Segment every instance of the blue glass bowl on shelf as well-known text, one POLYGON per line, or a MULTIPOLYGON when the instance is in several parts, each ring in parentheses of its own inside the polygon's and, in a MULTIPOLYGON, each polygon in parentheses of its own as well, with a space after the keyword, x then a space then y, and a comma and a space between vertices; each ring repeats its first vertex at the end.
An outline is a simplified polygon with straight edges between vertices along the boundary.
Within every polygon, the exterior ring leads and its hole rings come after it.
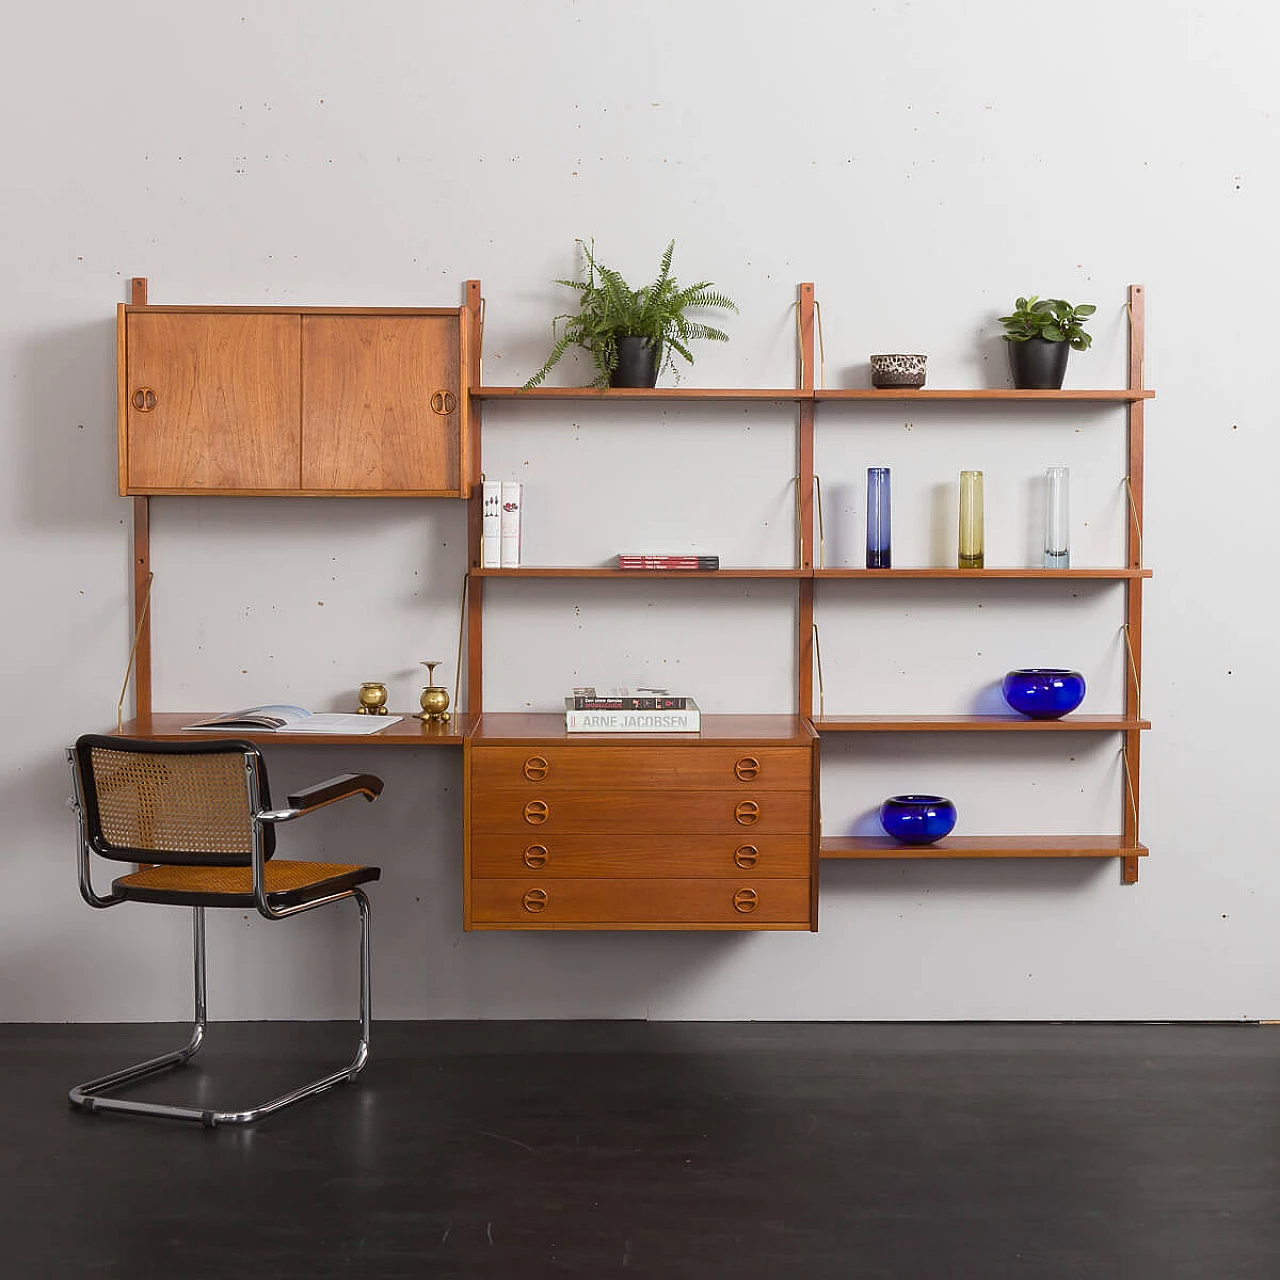
POLYGON ((1082 702, 1086 689, 1084 678, 1079 672, 1053 668, 1032 668, 1011 671, 1004 677, 1002 689, 1005 700, 1012 709, 1032 719, 1057 719, 1076 709, 1082 702))
POLYGON ((945 797, 934 795, 913 794, 889 797, 881 804, 879 814, 881 825, 889 836, 903 844, 922 845, 932 843, 948 835, 956 825, 957 813, 954 803, 945 797))

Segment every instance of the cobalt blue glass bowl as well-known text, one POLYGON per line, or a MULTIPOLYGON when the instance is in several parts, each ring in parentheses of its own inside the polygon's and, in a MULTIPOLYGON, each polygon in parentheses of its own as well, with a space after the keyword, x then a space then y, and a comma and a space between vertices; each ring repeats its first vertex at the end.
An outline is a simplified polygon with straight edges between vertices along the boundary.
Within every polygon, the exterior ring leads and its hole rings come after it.
POLYGON ((1063 669, 1037 668, 1011 671, 1004 677, 1002 689, 1005 700, 1013 710, 1034 719, 1056 719, 1076 709, 1081 703, 1085 694, 1085 681, 1080 673, 1063 669))
POLYGON ((955 826, 957 815, 955 804, 945 797, 934 795, 901 795, 888 798, 881 804, 879 814, 881 825, 888 835, 901 843, 917 845, 930 844, 948 835, 955 826))

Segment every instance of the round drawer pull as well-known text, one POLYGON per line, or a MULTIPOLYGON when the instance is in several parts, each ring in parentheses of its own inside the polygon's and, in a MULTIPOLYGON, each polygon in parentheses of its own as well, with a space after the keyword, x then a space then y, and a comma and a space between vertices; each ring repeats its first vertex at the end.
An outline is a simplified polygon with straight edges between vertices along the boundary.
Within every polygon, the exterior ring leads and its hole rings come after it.
POLYGON ((131 401, 134 408, 140 412, 150 412, 157 406, 157 396, 153 389, 146 387, 141 387, 132 392, 131 401))
POLYGON ((756 891, 751 888, 743 888, 734 893, 733 902, 734 909, 740 913, 747 914, 755 911, 759 905, 756 891))
POLYGON ((744 844, 737 847, 734 852, 733 859, 736 866, 743 869, 747 869, 755 866, 759 857, 759 852, 756 846, 748 844, 744 844))
POLYGON ((735 762, 734 769, 735 776, 742 781, 751 781, 758 777, 760 770, 760 764, 758 759, 752 756, 745 756, 740 758, 735 762))
POLYGON ((457 399, 453 391, 443 390, 438 390, 430 397, 430 407, 436 415, 447 416, 453 413, 457 406, 457 399))
POLYGON ((545 801, 535 800, 526 803, 523 810, 523 817, 526 822, 533 825, 539 825, 546 822, 549 817, 549 806, 545 801))
POLYGON ((525 760, 522 771, 526 779, 533 781, 543 780, 549 772, 549 764, 545 757, 534 755, 525 760))
POLYGON ((752 825, 759 819, 760 811, 758 803, 754 801, 741 801, 735 805, 734 814, 735 821, 741 825, 752 825))
POLYGON ((522 899, 523 909, 529 913, 536 914, 545 910, 549 903, 549 896, 545 890, 540 888, 527 890, 522 899))
POLYGON ((526 847, 523 853, 523 861, 526 866, 532 869, 539 869, 545 866, 549 857, 548 849, 544 845, 534 844, 526 847))

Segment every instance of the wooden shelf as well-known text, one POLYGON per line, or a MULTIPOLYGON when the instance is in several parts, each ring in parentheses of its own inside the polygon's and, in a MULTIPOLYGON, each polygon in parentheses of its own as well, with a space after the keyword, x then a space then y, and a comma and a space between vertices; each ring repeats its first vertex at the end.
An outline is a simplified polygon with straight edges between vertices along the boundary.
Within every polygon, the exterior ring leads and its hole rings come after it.
POLYGON ((791 402, 813 400, 812 390, 789 388, 767 389, 733 388, 650 388, 538 387, 530 389, 519 387, 475 386, 468 391, 473 400, 504 400, 547 401, 588 400, 596 402, 623 401, 752 402, 791 402))
POLYGON ((715 570, 625 570, 607 567, 564 567, 526 566, 502 568, 482 568, 473 566, 470 571, 473 576, 491 578, 563 578, 567 579, 598 578, 626 579, 641 581, 654 578, 717 579, 787 579, 808 578, 811 572, 801 569, 735 568, 715 570))
POLYGON ((947 715, 933 716, 917 715, 883 716, 862 715, 850 716, 815 716, 812 722, 819 733, 844 732, 1122 732, 1150 729, 1150 721, 1127 719, 1121 716, 1071 714, 1056 720, 1038 720, 1012 715, 947 715))
POLYGON ((922 400, 948 402, 972 401, 991 402, 1066 402, 1131 403, 1154 398, 1154 391, 1141 389, 1045 390, 999 389, 916 389, 819 389, 814 392, 814 398, 821 402, 852 401, 905 401, 922 400))
POLYGON ((564 387, 474 386, 469 389, 471 399, 486 401, 502 400, 551 401, 580 400, 604 401, 777 402, 899 401, 924 400, 943 402, 1064 402, 1129 403, 1154 398, 1154 391, 1142 389, 1045 390, 985 389, 876 389, 872 388, 820 389, 794 388, 628 388, 564 387))
POLYGON ((814 733, 810 723, 799 716, 786 714, 736 714, 702 713, 700 732, 635 733, 568 733, 563 712, 486 712, 480 718, 471 737, 473 743, 487 745, 502 744, 521 745, 529 741, 554 741, 580 745, 623 744, 632 743, 642 745, 720 742, 730 743, 803 744, 813 741, 814 733))
POLYGON ((1145 845, 1125 845, 1121 836, 951 836, 929 845, 918 846, 904 845, 886 836, 827 837, 820 841, 820 857, 824 859, 914 859, 1039 858, 1125 858, 1146 856, 1148 851, 1145 845))
POLYGON ((192 741, 211 738, 223 740, 244 739, 259 745, 305 745, 309 747, 367 745, 373 747, 420 747, 459 746, 475 726, 475 718, 466 713, 457 714, 446 724, 423 722, 407 712, 401 713, 402 719, 372 734, 330 734, 273 732, 215 732, 207 733, 184 731, 183 726, 221 713, 217 711, 194 711, 179 713, 151 713, 126 721, 119 732, 123 736, 165 741, 192 741))
POLYGON ((1025 567, 970 569, 931 567, 875 569, 841 567, 837 568, 814 568, 812 577, 819 579, 946 579, 974 581, 986 579, 1035 580, 1121 580, 1152 577, 1152 570, 1143 568, 1083 568, 1053 569, 1025 567))

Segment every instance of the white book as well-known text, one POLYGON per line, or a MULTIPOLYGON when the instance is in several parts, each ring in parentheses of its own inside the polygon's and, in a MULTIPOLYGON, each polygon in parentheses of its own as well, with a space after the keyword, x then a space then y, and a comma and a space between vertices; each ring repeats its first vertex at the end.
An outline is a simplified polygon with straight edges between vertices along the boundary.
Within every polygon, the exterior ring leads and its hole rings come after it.
POLYGON ((700 731, 700 711, 690 698, 685 709, 679 710, 565 710, 566 731, 572 733, 664 733, 700 731))
POLYGON ((502 511, 501 482, 485 480, 482 486, 482 532, 481 565, 485 568, 495 568, 501 566, 501 517, 502 511))
POLYGON ((521 532, 522 484, 518 482, 503 481, 501 487, 500 557, 501 567, 519 567, 521 560, 521 532))

